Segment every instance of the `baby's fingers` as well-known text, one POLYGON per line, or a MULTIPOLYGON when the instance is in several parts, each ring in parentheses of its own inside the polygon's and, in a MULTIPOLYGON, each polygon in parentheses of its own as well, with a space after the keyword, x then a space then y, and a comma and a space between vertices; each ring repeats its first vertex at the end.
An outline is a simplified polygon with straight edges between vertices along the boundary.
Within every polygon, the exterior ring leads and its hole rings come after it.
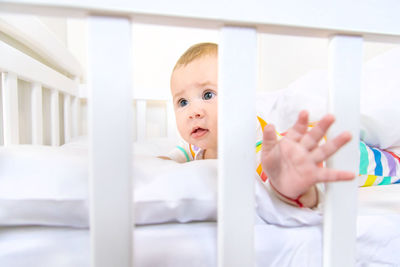
POLYGON ((328 182, 341 181, 345 181, 352 180, 355 176, 354 172, 339 170, 329 169, 325 168, 321 168, 319 171, 319 173, 317 175, 317 182, 328 182))
POLYGON ((308 112, 304 110, 299 113, 298 118, 296 122, 293 126, 293 127, 289 129, 285 137, 291 139, 296 142, 300 141, 303 136, 307 131, 308 127, 308 112))
POLYGON ((262 146, 263 150, 268 151, 270 150, 276 145, 277 141, 277 137, 275 132, 275 128, 273 125, 269 124, 265 126, 263 133, 263 142, 262 146))
POLYGON ((351 140, 351 134, 348 132, 344 132, 331 140, 329 140, 324 144, 318 147, 311 152, 312 153, 312 157, 315 162, 321 162, 327 159, 332 155, 339 149, 351 140))
POLYGON ((323 138, 327 131, 334 121, 335 119, 333 115, 329 114, 327 115, 326 115, 317 123, 315 127, 311 129, 308 133, 304 135, 300 142, 304 147, 305 148, 311 151, 312 150, 316 147, 317 147, 319 142, 323 138))

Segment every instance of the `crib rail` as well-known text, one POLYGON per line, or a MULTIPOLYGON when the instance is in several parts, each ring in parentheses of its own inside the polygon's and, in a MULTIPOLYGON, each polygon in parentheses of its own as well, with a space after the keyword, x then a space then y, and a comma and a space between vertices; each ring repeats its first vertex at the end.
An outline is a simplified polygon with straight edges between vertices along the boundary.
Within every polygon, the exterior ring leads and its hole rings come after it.
MULTIPOLYGON (((262 1, 252 0, 244 2, 240 1, 214 1, 208 0, 194 3, 189 1, 102 1, 62 0, 56 1, 12 0, 0 2, 0 8, 6 11, 39 14, 52 14, 78 16, 101 14, 111 16, 101 18, 94 16, 94 27, 91 35, 95 38, 99 37, 101 25, 108 25, 111 29, 110 33, 117 32, 122 39, 131 33, 128 26, 131 17, 136 21, 162 24, 222 28, 222 36, 232 40, 241 40, 242 34, 240 28, 246 26, 246 31, 252 28, 264 32, 306 36, 333 37, 331 55, 335 59, 331 67, 332 79, 332 92, 340 92, 332 98, 332 112, 338 116, 338 122, 335 131, 350 130, 357 139, 358 126, 340 123, 344 121, 358 122, 359 110, 353 109, 344 115, 340 110, 342 106, 342 93, 348 88, 346 84, 352 85, 352 94, 346 97, 347 103, 358 103, 359 76, 361 65, 359 56, 360 40, 374 40, 396 42, 400 42, 400 18, 398 14, 400 3, 396 0, 372 1, 333 1, 329 3, 315 0, 304 2, 299 5, 298 1, 262 1), (358 73, 353 78, 337 70, 343 66, 348 67, 344 62, 343 55, 350 55, 352 63, 346 71, 358 73), (228 34, 227 25, 234 25, 239 28, 232 35, 228 34), (356 50, 356 56, 351 56, 356 50)), ((93 263, 100 267, 103 259, 107 266, 132 266, 132 256, 129 252, 132 242, 130 219, 130 193, 122 188, 130 188, 129 170, 126 166, 127 153, 130 118, 125 117, 127 105, 121 110, 124 118, 115 122, 116 128, 122 135, 113 134, 99 136, 92 134, 92 149, 93 163, 91 167, 93 196, 92 219, 93 263), (122 179, 116 184, 111 183, 101 172, 103 168, 102 163, 107 162, 107 167, 117 170, 120 163, 119 159, 123 159, 125 171, 121 172, 122 179), (111 227, 118 238, 113 238, 113 242, 108 242, 107 228, 109 207, 117 207, 119 204, 124 207, 116 209, 114 214, 119 218, 120 228, 111 227), (109 147, 103 146, 108 136, 120 140, 117 147, 122 149, 109 154, 109 147), (108 185, 114 192, 115 199, 102 199, 98 197, 108 185)), ((324 266, 354 266, 355 231, 355 221, 354 217, 356 188, 353 183, 344 183, 339 186, 329 186, 325 221, 324 266), (346 205, 342 206, 336 199, 341 190, 345 190, 346 194, 340 194, 346 205), (345 231, 346 236, 341 235, 345 231)), ((105 68, 92 63, 91 98, 101 101, 91 107, 92 116, 99 113, 108 100, 104 92, 104 85, 98 83, 98 77, 109 83, 113 77, 117 77, 118 84, 113 86, 118 92, 121 102, 127 95, 130 71, 130 67, 121 55, 130 55, 130 46, 121 46, 118 52, 118 60, 105 68)), ((247 253, 252 239, 252 226, 249 220, 230 223, 228 233, 223 233, 228 228, 219 227, 220 237, 244 232, 240 227, 246 227, 246 242, 222 243, 219 256, 219 266, 236 266, 235 263, 243 263, 247 266, 254 266, 253 253, 247 253)), ((234 196, 240 196, 244 206, 251 209, 254 200, 251 190, 244 190, 239 186, 230 187, 224 186, 229 192, 220 191, 220 199, 227 200, 234 196)), ((359 149, 354 142, 347 146, 351 152, 347 155, 339 154, 333 158, 333 162, 347 162, 357 167, 355 152, 359 149)), ((237 167, 240 171, 235 173, 223 171, 220 175, 220 184, 226 185, 241 179, 240 174, 247 167, 237 167)), ((108 42, 104 42, 100 39, 94 39, 98 41, 91 48, 92 58, 101 57, 108 52, 108 42)), ((240 124, 242 129, 252 129, 250 111, 236 117, 236 124, 240 124)), ((233 94, 229 97, 232 103, 250 102, 253 96, 252 94, 233 94)), ((221 201, 218 212, 228 215, 227 220, 234 218, 229 216, 236 207, 232 207, 228 201, 221 201)), ((241 48, 222 38, 222 53, 231 54, 241 48)), ((220 162, 234 163, 238 160, 229 156, 230 149, 221 150, 220 162)), ((92 131, 103 129, 104 123, 98 118, 92 117, 92 131)), ((227 109, 221 109, 219 121, 232 122, 227 109)), ((222 55, 222 77, 231 71, 225 64, 229 59, 222 55)), ((256 55, 252 54, 244 63, 243 69, 250 68, 256 55)), ((119 109, 110 110, 110 118, 120 118, 119 109)), ((232 75, 232 85, 239 81, 239 75, 232 75)), ((248 152, 244 147, 234 153, 240 155, 248 152)), ((341 163, 333 163, 336 168, 348 168, 341 163)), ((226 147, 237 145, 228 139, 226 147)), ((249 43, 243 43, 247 47, 252 47, 253 36, 249 43)), ((222 122, 221 127, 226 130, 227 125, 222 122)), ((225 80, 220 78, 222 88, 225 80)), ((221 170, 230 170, 225 165, 221 170)), ((242 138, 250 138, 250 133, 242 138)), ((242 69, 231 72, 236 74, 242 69)))
POLYGON ((227 24, 231 25, 254 26, 260 31, 283 34, 306 36, 327 37, 339 33, 344 33, 350 35, 363 35, 365 40, 375 40, 393 42, 399 42, 400 30, 398 26, 400 22, 397 12, 400 8, 400 3, 395 0, 388 0, 376 1, 372 0, 358 1, 339 0, 327 3, 316 0, 307 1, 301 3, 291 0, 276 1, 270 0, 230 1, 218 1, 206 0, 201 2, 173 0, 166 2, 158 0, 146 1, 120 1, 116 2, 111 0, 94 1, 88 0, 62 0, 58 1, 48 0, 2 0, 0 6, 2 11, 7 12, 67 16, 85 16, 89 14, 103 14, 103 15, 132 17, 138 22, 168 25, 182 25, 205 28, 210 27, 217 28, 227 24), (229 9, 225 8, 229 4, 229 9))
MULTIPOLYGON (((78 77, 82 76, 82 68, 78 62, 65 47, 41 22, 37 17, 31 16, 32 17, 4 14, 0 14, 0 32, 8 36, 10 41, 17 45, 20 49, 29 54, 36 59, 58 72, 69 78, 78 77)), ((70 85, 69 88, 73 88, 70 85)))
POLYGON ((23 19, 17 16, 0 15, 0 32, 1 36, 0 49, 0 71, 2 75, 2 123, 3 137, 1 141, 4 145, 21 144, 21 135, 30 135, 22 143, 45 144, 44 124, 49 124, 50 132, 50 144, 56 146, 60 145, 62 135, 67 142, 73 135, 78 133, 79 110, 78 97, 79 79, 70 77, 81 74, 81 70, 66 49, 61 47, 54 36, 48 36, 47 28, 38 22, 37 18, 23 19), (28 115, 31 126, 28 133, 21 133, 20 128, 21 112, 22 108, 19 99, 22 92, 19 85, 22 81, 28 83, 30 88, 30 99, 28 115), (51 116, 49 121, 44 121, 43 110, 44 106, 43 95, 45 89, 50 91, 50 102, 49 107, 51 116), (61 94, 64 98, 63 110, 61 111, 59 100, 61 94), (53 53, 59 54, 53 58, 53 53), (61 128, 64 128, 61 135, 61 128), (62 112, 63 117, 59 117, 62 112))

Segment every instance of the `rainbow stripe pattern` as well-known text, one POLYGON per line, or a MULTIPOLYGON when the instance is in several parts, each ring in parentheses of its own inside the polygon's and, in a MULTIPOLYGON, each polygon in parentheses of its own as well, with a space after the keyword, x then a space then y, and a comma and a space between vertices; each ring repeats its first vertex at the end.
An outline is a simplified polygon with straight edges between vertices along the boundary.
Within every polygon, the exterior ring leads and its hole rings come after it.
POLYGON ((400 183, 400 159, 397 155, 392 152, 369 146, 360 140, 360 161, 358 183, 360 187, 365 187, 379 185, 387 185, 391 184, 400 183))

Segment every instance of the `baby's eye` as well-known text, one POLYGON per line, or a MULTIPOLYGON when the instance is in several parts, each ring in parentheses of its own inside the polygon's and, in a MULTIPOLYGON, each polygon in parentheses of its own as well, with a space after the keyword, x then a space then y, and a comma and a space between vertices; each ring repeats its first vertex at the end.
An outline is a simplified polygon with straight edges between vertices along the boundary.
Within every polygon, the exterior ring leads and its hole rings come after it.
POLYGON ((205 92, 203 96, 204 101, 205 100, 208 100, 214 97, 215 95, 215 93, 208 91, 209 92, 205 92))
POLYGON ((187 105, 188 103, 189 102, 185 99, 180 99, 178 102, 178 106, 181 107, 183 107, 187 105))

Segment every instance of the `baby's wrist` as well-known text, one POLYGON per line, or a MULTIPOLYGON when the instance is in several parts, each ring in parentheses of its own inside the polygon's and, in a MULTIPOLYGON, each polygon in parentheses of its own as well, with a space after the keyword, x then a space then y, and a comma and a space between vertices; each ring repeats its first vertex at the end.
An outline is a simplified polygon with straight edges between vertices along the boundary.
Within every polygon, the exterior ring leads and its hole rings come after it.
POLYGON ((269 184, 272 190, 277 197, 279 199, 284 202, 294 206, 301 207, 301 208, 304 207, 304 206, 300 199, 304 196, 302 195, 301 195, 296 198, 292 198, 285 195, 278 190, 271 182, 271 180, 269 180, 269 184))
POLYGON ((318 190, 316 186, 312 186, 311 188, 299 198, 300 202, 302 203, 304 207, 310 208, 314 208, 318 205, 319 201, 318 196, 318 190))
POLYGON ((303 208, 304 207, 309 208, 313 208, 317 206, 319 201, 318 198, 318 192, 316 186, 311 187, 306 193, 300 195, 296 198, 292 198, 285 195, 280 192, 273 185, 269 179, 269 183, 272 190, 278 198, 284 202, 292 205, 295 206, 303 208))

